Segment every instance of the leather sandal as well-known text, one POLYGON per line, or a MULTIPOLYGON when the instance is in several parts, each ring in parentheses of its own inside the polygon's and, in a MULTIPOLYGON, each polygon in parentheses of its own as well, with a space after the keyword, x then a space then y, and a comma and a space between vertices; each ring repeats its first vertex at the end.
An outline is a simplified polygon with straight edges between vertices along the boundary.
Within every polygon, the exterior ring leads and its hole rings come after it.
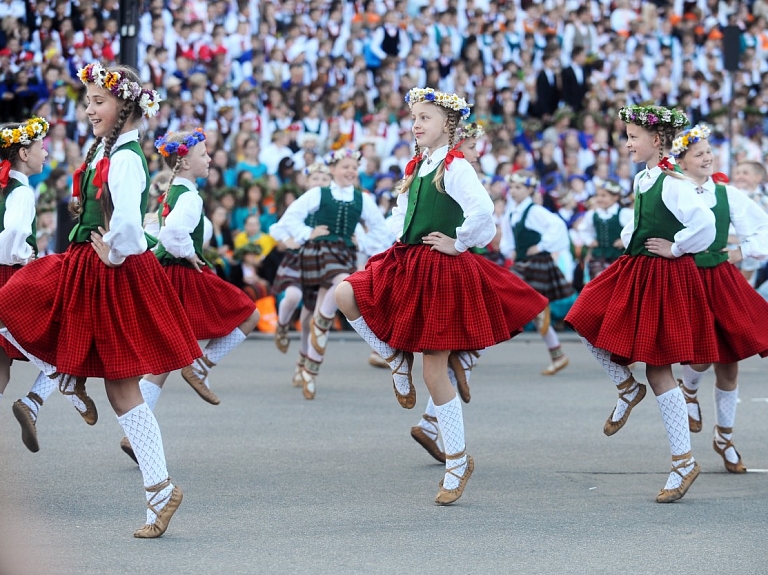
POLYGON ((304 381, 302 375, 302 369, 306 360, 306 356, 300 352, 298 361, 297 361, 292 379, 292 383, 293 387, 303 387, 304 381))
POLYGON ((726 470, 731 473, 738 474, 746 473, 747 469, 743 463, 740 455, 734 446, 731 439, 726 440, 723 436, 723 434, 732 435, 732 428, 727 428, 715 426, 714 431, 713 448, 723 459, 726 470), (735 463, 730 462, 726 457, 726 452, 729 448, 733 448, 739 460, 735 463), (718 442, 718 438, 724 443, 724 447, 721 448, 718 442))
POLYGON ((205 384, 205 380, 211 368, 216 365, 204 355, 197 359, 190 365, 182 368, 181 373, 183 378, 195 391, 203 400, 211 404, 216 405, 220 405, 220 400, 212 390, 205 384))
POLYGON ((699 463, 694 460, 693 467, 685 476, 680 471, 691 464, 692 454, 690 451, 684 454, 672 457, 673 465, 671 471, 678 474, 682 478, 682 482, 680 486, 674 489, 661 489, 656 498, 656 502, 663 503, 669 503, 681 499, 686 493, 699 474, 701 469, 699 463))
POLYGON ((371 354, 369 355, 368 362, 370 365, 379 368, 388 368, 390 367, 384 358, 375 351, 371 351, 371 354))
POLYGON ((334 318, 327 318, 318 312, 313 317, 310 324, 310 340, 311 344, 318 354, 323 355, 327 347, 328 337, 328 332, 333 324, 334 318))
POLYGON ((290 344, 290 340, 288 336, 289 329, 289 325, 282 325, 278 323, 275 333, 275 344, 278 350, 282 353, 286 353, 288 349, 290 344))
POLYGON ((147 502, 147 506, 156 516, 154 524, 146 524, 142 527, 134 532, 134 537, 139 538, 157 538, 164 534, 172 517, 181 503, 183 498, 183 492, 178 486, 174 485, 170 494, 160 498, 159 494, 162 490, 171 485, 170 477, 165 480, 153 486, 145 487, 146 491, 153 494, 147 502), (158 505, 165 504, 162 508, 158 509, 158 505))
POLYGON ((609 436, 614 434, 624 426, 632 410, 646 395, 646 385, 637 383, 637 393, 633 400, 628 400, 626 396, 632 392, 633 385, 637 382, 632 375, 624 382, 617 386, 619 393, 619 399, 623 401, 627 404, 627 408, 621 419, 617 421, 612 420, 615 410, 615 406, 604 426, 604 435, 609 436))
POLYGON ((682 379, 677 379, 678 384, 683 392, 684 398, 687 405, 695 404, 699 415, 699 420, 697 420, 688 415, 689 429, 691 433, 699 433, 702 429, 702 412, 698 400, 696 391, 691 390, 684 386, 682 379))
POLYGON ((92 426, 96 424, 98 420, 98 414, 96 406, 93 400, 87 394, 85 384, 87 378, 83 377, 75 377, 64 374, 58 374, 59 392, 66 396, 76 396, 85 406, 85 411, 76 410, 82 417, 87 424, 92 426), (74 385, 71 383, 74 379, 74 385))
POLYGON ((303 365, 301 369, 302 387, 302 392, 305 399, 310 400, 314 399, 316 391, 316 379, 322 360, 318 362, 306 357, 303 365))
MULTIPOLYGON (((457 475, 454 470, 460 468, 460 464, 446 469, 446 474, 451 474, 459 480, 459 484, 456 488, 448 490, 443 487, 444 479, 439 482, 439 491, 435 499, 435 503, 439 505, 446 505, 451 504, 458 500, 462 495, 467 482, 474 469, 474 461, 472 457, 467 455, 465 472, 461 476, 457 475)), ((466 454, 466 450, 459 453, 451 455, 446 454, 446 460, 454 460, 462 458, 466 454)))
POLYGON ((569 365, 569 359, 564 353, 561 357, 552 360, 548 366, 542 370, 541 375, 549 376, 553 375, 557 373, 569 365))
POLYGON ((395 367, 392 371, 393 376, 398 375, 407 376, 409 387, 409 391, 407 395, 402 395, 398 390, 393 380, 393 387, 395 394, 397 400, 402 407, 406 409, 412 409, 416 403, 416 392, 412 380, 412 368, 414 356, 412 352, 403 352, 396 350, 392 356, 386 359, 387 363, 391 366, 393 362, 398 361, 395 367), (402 371, 404 369, 407 371, 402 371))
MULTIPOLYGON (((29 450, 34 453, 39 452, 39 444, 36 433, 36 418, 32 410, 23 400, 18 400, 13 403, 12 408, 13 413, 21 427, 22 441, 29 450)), ((38 406, 38 413, 40 408, 43 404, 42 398, 37 394, 33 392, 28 392, 27 397, 38 406)))
POLYGON ((127 454, 137 465, 138 461, 132 446, 128 438, 127 437, 123 437, 120 442, 120 446, 123 452, 127 454))
POLYGON ((426 414, 421 417, 426 421, 430 423, 433 429, 428 429, 418 425, 411 428, 411 437, 418 443, 436 460, 444 464, 446 460, 445 454, 437 442, 438 436, 438 425, 437 418, 426 414))
POLYGON ((450 352, 448 359, 448 365, 453 370, 457 383, 457 389, 461 400, 465 403, 469 403, 471 399, 471 395, 468 381, 467 372, 471 372, 480 355, 475 351, 468 351, 470 366, 465 367, 463 363, 459 352, 450 352))

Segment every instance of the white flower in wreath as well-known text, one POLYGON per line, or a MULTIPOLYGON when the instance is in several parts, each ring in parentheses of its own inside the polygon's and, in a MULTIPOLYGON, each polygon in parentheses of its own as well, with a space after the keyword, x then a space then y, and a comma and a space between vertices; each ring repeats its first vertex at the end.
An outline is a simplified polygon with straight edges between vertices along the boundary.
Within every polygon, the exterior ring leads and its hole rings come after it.
POLYGON ((160 98, 145 92, 141 97, 139 104, 144 113, 144 115, 148 118, 154 117, 159 111, 159 106, 160 98))

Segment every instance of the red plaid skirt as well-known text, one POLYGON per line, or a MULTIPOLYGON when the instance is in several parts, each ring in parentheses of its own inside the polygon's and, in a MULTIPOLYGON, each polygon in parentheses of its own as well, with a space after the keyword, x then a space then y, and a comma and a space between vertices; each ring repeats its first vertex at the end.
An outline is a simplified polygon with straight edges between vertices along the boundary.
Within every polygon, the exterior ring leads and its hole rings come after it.
POLYGON ((623 255, 596 278, 587 283, 564 320, 594 346, 610 351, 615 362, 626 365, 637 361, 659 366, 680 363, 708 363, 718 361, 718 345, 715 334, 714 319, 699 272, 691 256, 669 259, 658 257, 623 255))
POLYGON ((508 270, 468 251, 454 257, 432 250, 426 245, 408 245, 399 243, 386 251, 371 258, 363 271, 356 272, 347 279, 353 288, 358 306, 368 325, 379 338, 397 350, 420 352, 427 350, 473 350, 482 349, 509 339, 518 333, 546 307, 548 301, 508 270))
POLYGON ((201 352, 177 295, 152 251, 128 257, 122 265, 115 268, 106 267, 89 243, 75 243, 63 254, 43 257, 25 266, 0 290, 0 318, 24 349, 56 367, 59 371, 75 376, 120 380, 150 373, 161 374, 185 367, 201 356, 201 352))
POLYGON ((220 278, 208 266, 204 267, 202 273, 183 265, 174 264, 163 267, 177 293, 195 336, 199 340, 218 338, 229 334, 255 312, 254 302, 245 292, 220 278))
POLYGON ((718 346, 720 363, 734 363, 757 354, 763 357, 768 356, 768 304, 746 280, 735 266, 725 262, 711 268, 703 268, 699 269, 710 306, 714 315, 715 325, 715 335, 718 346))
MULTIPOLYGON (((27 358, 13 345, 0 335, 0 347, 11 360, 16 360, 27 361, 27 358)), ((21 266, 0 265, 0 289, 8 282, 12 275, 21 269, 21 266)))

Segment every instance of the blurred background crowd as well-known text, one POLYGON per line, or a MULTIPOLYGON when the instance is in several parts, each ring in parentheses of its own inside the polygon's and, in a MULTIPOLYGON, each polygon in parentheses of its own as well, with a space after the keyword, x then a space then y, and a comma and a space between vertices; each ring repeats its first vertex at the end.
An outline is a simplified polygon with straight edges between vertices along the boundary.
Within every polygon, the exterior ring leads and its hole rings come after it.
MULTIPOLYGON (((146 0, 139 2, 138 67, 142 80, 158 90, 164 99, 160 113, 145 124, 142 141, 153 178, 153 197, 162 193, 167 176, 152 142, 165 132, 205 127, 212 162, 209 178, 199 184, 214 231, 211 247, 220 274, 236 282, 259 282, 259 293, 269 288, 271 266, 243 272, 235 250, 257 243, 262 260, 276 247, 267 234, 288 204, 304 190, 304 168, 335 148, 350 147, 362 150, 360 186, 374 195, 386 216, 394 202, 392 191, 413 151, 409 112, 402 99, 411 86, 427 86, 461 95, 474 105, 469 119, 485 127, 477 170, 502 215, 507 192, 506 175, 523 168, 535 171, 541 180, 540 200, 571 226, 589 206, 596 180, 612 178, 622 186, 625 205, 631 205, 631 181, 638 169, 626 154, 624 126, 616 110, 626 104, 652 103, 683 109, 694 123, 709 123, 719 171, 728 173, 741 161, 764 163, 768 157, 768 1, 514 0, 376 0, 362 1, 146 0), (724 67, 724 35, 737 29, 738 71, 724 67)), ((45 143, 50 157, 44 173, 32 180, 39 193, 39 241, 42 254, 66 249, 70 221, 66 210, 73 171, 80 165, 91 136, 77 70, 95 58, 109 65, 120 61, 119 0, 0 0, 0 122, 20 121, 36 114, 48 118, 53 126, 45 143)), ((755 200, 768 207, 764 180, 755 194, 755 200)))

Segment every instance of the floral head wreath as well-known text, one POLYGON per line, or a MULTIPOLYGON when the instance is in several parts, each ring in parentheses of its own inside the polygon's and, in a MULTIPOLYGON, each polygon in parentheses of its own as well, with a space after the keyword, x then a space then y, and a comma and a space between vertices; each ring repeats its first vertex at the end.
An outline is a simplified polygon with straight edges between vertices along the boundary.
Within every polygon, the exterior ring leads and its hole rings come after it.
POLYGON ((672 156, 677 158, 687 150, 689 146, 700 141, 708 138, 711 132, 709 127, 705 125, 696 125, 696 126, 684 132, 673 140, 671 152, 672 156))
POLYGON ((612 179, 608 179, 594 178, 593 182, 596 188, 602 189, 613 195, 619 195, 623 194, 623 190, 619 183, 612 179))
POLYGON ((341 148, 330 152, 329 152, 326 158, 326 165, 334 164, 346 158, 351 158, 359 161, 361 157, 361 153, 358 151, 354 151, 348 148, 341 148))
POLYGON ((91 83, 108 90, 117 98, 137 102, 145 117, 150 118, 156 115, 159 110, 159 104, 162 100, 155 90, 142 89, 140 84, 131 80, 118 71, 108 71, 97 61, 86 66, 78 71, 78 77, 84 85, 91 83))
POLYGON ((155 147, 162 156, 166 158, 177 153, 179 157, 183 157, 187 155, 190 149, 198 143, 205 141, 206 137, 205 132, 200 128, 196 128, 192 133, 187 135, 180 141, 175 141, 169 142, 167 139, 170 133, 160 137, 155 142, 155 147))
POLYGON ((455 94, 450 94, 434 90, 433 88, 413 88, 405 95, 405 101, 411 110, 414 104, 425 101, 434 103, 443 107, 460 113, 462 120, 470 115, 470 107, 466 100, 455 94))
POLYGON ((688 117, 681 111, 660 106, 644 106, 634 105, 622 107, 619 111, 619 116, 622 121, 628 124, 635 124, 643 127, 666 126, 670 126, 676 128, 681 128, 685 126, 689 123, 688 117))
POLYGON ((325 163, 319 162, 315 162, 304 168, 304 174, 308 176, 309 175, 315 173, 331 173, 328 167, 325 163))
POLYGON ((459 139, 473 138, 477 139, 482 138, 485 134, 484 128, 480 125, 474 122, 461 126, 459 129, 459 139))
POLYGON ((24 146, 29 146, 32 142, 43 139, 46 135, 50 127, 48 121, 39 117, 34 117, 15 128, 7 128, 0 131, 0 148, 7 148, 16 144, 24 146))
POLYGON ((514 172, 508 176, 510 183, 514 183, 521 184, 527 187, 538 188, 540 184, 540 180, 534 176, 524 176, 518 172, 514 172))

